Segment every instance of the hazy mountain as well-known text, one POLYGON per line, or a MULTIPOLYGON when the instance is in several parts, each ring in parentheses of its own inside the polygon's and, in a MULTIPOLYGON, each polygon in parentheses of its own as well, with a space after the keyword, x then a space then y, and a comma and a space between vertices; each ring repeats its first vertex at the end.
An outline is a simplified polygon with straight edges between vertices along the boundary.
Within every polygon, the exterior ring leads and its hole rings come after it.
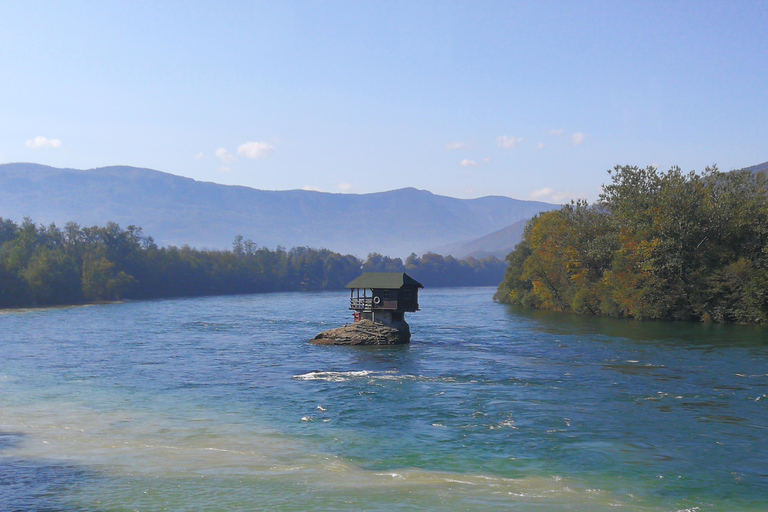
POLYGON ((756 165, 742 169, 743 170, 757 173, 758 172, 764 172, 768 173, 768 162, 764 162, 764 163, 756 165))
POLYGON ((133 224, 141 227, 161 245, 188 245, 201 248, 228 248, 238 233, 264 246, 301 246, 322 247, 363 256, 373 251, 394 256, 404 256, 412 252, 422 253, 434 247, 492 232, 555 206, 545 203, 492 196, 468 200, 446 197, 411 188, 371 194, 335 194, 300 190, 271 191, 201 182, 153 170, 121 166, 85 170, 61 169, 36 164, 19 163, 0 165, 0 216, 18 221, 27 216, 40 223, 74 221, 87 226, 113 221, 124 227, 133 224))
MULTIPOLYGON (((529 219, 523 219, 511 225, 489 234, 472 240, 444 245, 433 249, 433 252, 445 255, 449 254, 457 258, 464 258, 470 256, 480 259, 490 256, 495 256, 503 260, 508 255, 520 241, 522 237, 524 229, 529 219)), ((556 205, 550 205, 546 210, 558 208, 556 205)))

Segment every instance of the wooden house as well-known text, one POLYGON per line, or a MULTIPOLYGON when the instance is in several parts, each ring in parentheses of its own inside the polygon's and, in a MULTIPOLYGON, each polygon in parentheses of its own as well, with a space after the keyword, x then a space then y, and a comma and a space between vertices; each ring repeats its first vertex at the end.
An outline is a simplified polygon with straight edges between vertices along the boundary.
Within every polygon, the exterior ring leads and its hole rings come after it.
POLYGON ((401 322, 405 320, 404 312, 414 312, 419 310, 418 290, 424 286, 403 272, 395 273, 365 273, 348 284, 346 288, 351 290, 350 310, 354 311, 354 321, 358 322, 363 319, 367 319, 390 325, 394 322, 401 322))

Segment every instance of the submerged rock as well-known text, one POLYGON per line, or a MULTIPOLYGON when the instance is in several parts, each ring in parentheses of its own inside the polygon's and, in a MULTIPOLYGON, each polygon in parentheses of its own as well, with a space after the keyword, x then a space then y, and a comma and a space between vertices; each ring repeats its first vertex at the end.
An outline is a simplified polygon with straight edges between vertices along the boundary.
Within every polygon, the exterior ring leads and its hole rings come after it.
POLYGON ((410 329, 408 324, 404 321, 393 322, 391 326, 369 320, 361 320, 359 322, 322 332, 312 339, 311 343, 316 344, 339 345, 390 345, 407 344, 410 340, 410 329))

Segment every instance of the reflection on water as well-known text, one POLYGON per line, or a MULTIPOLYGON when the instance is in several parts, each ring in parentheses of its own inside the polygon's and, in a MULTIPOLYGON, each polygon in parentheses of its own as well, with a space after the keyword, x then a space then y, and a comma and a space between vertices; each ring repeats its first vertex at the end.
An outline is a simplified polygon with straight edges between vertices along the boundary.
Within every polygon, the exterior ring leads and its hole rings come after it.
POLYGON ((603 319, 515 309, 491 303, 492 289, 424 290, 421 312, 411 315, 412 344, 404 347, 327 347, 307 344, 318 331, 348 322, 347 293, 276 294, 127 303, 1 313, 0 326, 0 510, 185 510, 426 509, 484 510, 491 507, 554 510, 763 510, 768 488, 768 331, 762 328, 603 319))
POLYGON ((621 319, 572 314, 541 310, 533 310, 512 306, 505 306, 511 314, 521 321, 526 321, 536 325, 535 329, 554 335, 582 335, 608 341, 614 338, 651 342, 657 346, 671 343, 676 346, 683 344, 688 348, 710 348, 720 346, 748 346, 752 345, 763 348, 768 340, 768 335, 765 327, 757 326, 744 326, 728 324, 716 324, 664 321, 640 321, 632 319, 621 319))

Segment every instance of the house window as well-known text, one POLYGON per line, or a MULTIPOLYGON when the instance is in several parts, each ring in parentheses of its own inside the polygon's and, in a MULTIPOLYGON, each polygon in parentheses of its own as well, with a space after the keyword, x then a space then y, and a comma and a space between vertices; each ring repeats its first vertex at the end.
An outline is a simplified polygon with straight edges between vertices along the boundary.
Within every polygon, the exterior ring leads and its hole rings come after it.
POLYGON ((402 290, 401 295, 402 299, 405 300, 411 300, 412 296, 411 295, 411 290, 402 290))
POLYGON ((383 290, 381 294, 382 299, 385 300, 389 300, 389 290, 383 290))

